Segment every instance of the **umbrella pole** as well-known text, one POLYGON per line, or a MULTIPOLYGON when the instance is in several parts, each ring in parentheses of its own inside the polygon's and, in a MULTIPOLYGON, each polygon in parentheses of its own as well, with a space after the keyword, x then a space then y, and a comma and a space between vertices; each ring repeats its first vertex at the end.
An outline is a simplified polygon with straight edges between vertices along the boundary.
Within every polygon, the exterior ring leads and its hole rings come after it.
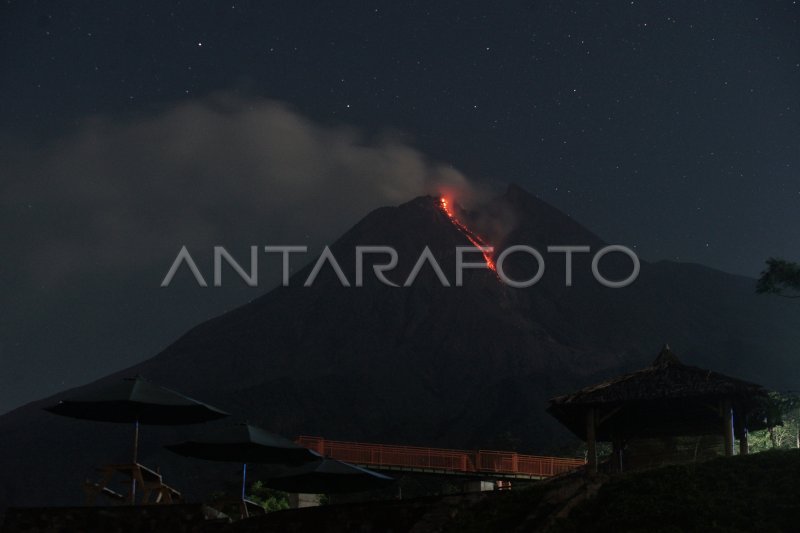
MULTIPOLYGON (((133 451, 133 460, 132 465, 134 469, 138 461, 138 452, 139 430, 139 423, 138 418, 135 422, 134 436, 133 451)), ((131 505, 135 505, 136 485, 135 471, 132 471, 131 488, 131 505)))
POLYGON ((242 488, 241 493, 243 517, 245 518, 249 517, 249 513, 247 508, 246 497, 246 486, 247 464, 243 462, 242 479, 242 488))

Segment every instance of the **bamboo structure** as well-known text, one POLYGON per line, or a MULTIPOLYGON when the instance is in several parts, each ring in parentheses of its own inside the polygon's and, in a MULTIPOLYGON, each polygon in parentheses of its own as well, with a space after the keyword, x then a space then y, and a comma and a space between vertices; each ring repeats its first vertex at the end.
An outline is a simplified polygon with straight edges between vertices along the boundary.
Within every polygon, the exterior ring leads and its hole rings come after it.
MULTIPOLYGON (((683 364, 666 344, 653 363, 644 369, 613 378, 609 380, 551 400, 547 411, 588 444, 587 471, 596 472, 598 468, 597 450, 599 442, 612 442, 610 466, 614 471, 621 471, 628 460, 624 457, 629 444, 647 439, 664 442, 666 448, 678 449, 681 443, 674 439, 684 437, 717 436, 723 454, 729 456, 735 453, 735 440, 739 439, 739 454, 748 454, 747 432, 765 428, 763 407, 767 392, 762 386, 705 369, 683 364)), ((693 457, 698 458, 699 439, 693 457)), ((703 446, 703 453, 710 447, 707 440, 703 446)))

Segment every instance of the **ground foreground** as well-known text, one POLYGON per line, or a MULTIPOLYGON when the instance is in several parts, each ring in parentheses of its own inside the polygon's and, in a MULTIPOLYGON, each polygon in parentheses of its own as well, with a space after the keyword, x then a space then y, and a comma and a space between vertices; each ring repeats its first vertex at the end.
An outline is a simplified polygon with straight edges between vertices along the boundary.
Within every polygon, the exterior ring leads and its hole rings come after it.
POLYGON ((670 532, 693 531, 741 531, 778 532, 800 530, 800 450, 766 452, 752 455, 715 460, 694 465, 671 466, 609 480, 599 490, 595 498, 587 500, 573 510, 568 519, 560 523, 556 531, 649 531, 670 532))
POLYGON ((694 465, 669 466, 649 471, 595 479, 589 482, 578 476, 556 479, 522 490, 339 505, 276 512, 268 515, 232 523, 217 520, 200 506, 173 506, 137 508, 10 509, 2 533, 48 531, 102 531, 137 532, 141 531, 250 532, 348 532, 363 531, 436 533, 514 531, 549 532, 609 531, 618 532, 750 531, 769 532, 797 531, 800 516, 800 450, 768 452, 749 456, 715 460, 694 465))

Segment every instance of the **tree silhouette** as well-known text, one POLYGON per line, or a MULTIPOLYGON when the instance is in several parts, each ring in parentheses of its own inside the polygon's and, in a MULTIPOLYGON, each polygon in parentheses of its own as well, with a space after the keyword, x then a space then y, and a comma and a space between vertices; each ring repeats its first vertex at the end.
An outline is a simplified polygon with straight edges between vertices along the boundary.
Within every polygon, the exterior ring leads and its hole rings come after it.
POLYGON ((766 261, 767 269, 762 272, 758 280, 756 288, 756 293, 767 294, 774 294, 788 298, 800 298, 800 264, 777 258, 770 258, 766 261))

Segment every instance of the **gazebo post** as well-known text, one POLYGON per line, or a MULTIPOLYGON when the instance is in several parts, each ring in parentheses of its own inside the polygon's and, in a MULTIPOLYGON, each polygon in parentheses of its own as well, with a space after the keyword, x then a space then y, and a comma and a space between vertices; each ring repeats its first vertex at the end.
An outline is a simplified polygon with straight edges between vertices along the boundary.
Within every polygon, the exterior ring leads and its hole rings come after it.
POLYGON ((597 461, 598 463, 596 445, 596 430, 595 409, 594 407, 590 407, 587 412, 586 418, 587 430, 586 428, 587 442, 587 454, 588 472, 591 474, 597 473, 597 461))
POLYGON ((725 456, 733 456, 734 446, 733 424, 731 402, 727 399, 722 401, 721 409, 722 407, 723 428, 724 442, 725 456))
POLYGON ((747 427, 743 427, 741 435, 739 439, 739 455, 746 455, 749 453, 748 434, 747 427))
POLYGON ((746 412, 745 409, 740 407, 734 413, 734 419, 736 426, 736 432, 739 436, 739 455, 747 455, 749 451, 748 434, 746 412))
POLYGON ((622 451, 623 445, 621 440, 618 435, 612 435, 612 462, 615 472, 620 473, 623 471, 622 456, 622 451))
MULTIPOLYGON (((139 429, 139 422, 137 418, 134 427, 133 459, 132 468, 133 466, 134 470, 138 462, 139 429)), ((135 506, 136 496, 136 476, 132 475, 131 479, 131 483, 130 504, 135 506)), ((131 472, 133 473, 135 470, 131 472)))

